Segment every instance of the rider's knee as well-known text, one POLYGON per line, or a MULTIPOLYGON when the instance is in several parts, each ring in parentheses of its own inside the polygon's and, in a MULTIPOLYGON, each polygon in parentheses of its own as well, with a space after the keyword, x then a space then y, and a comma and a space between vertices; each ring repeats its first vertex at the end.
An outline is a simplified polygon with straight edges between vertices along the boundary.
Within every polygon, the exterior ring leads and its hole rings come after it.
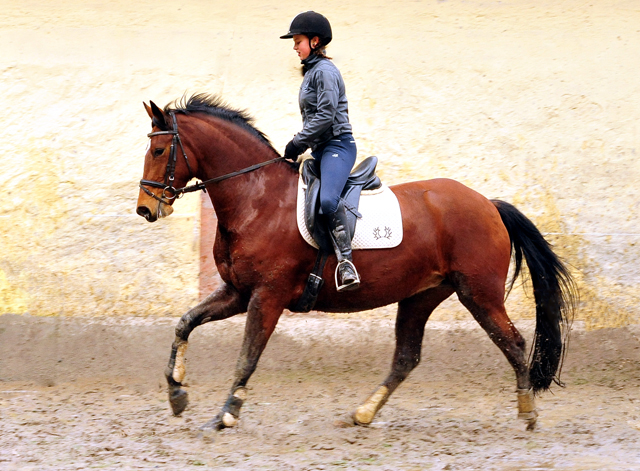
POLYGON ((340 198, 338 197, 323 197, 321 196, 320 200, 320 204, 323 214, 332 214, 336 212, 340 198))

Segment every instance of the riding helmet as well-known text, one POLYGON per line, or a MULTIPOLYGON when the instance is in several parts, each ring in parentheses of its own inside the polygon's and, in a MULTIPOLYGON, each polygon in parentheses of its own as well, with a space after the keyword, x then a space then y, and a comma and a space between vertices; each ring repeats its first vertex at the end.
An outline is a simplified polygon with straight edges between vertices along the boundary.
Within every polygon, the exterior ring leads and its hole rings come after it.
POLYGON ((322 41, 322 43, 325 47, 332 39, 332 32, 330 24, 327 18, 320 14, 313 11, 307 11, 297 15, 292 21, 287 34, 280 37, 282 39, 289 39, 298 34, 303 34, 311 37, 318 36, 322 41))

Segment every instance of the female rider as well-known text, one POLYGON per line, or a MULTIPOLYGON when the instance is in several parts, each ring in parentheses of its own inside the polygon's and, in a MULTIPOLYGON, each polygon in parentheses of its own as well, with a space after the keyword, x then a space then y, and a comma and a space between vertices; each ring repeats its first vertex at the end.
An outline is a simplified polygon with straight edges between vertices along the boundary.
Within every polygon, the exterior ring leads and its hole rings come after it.
POLYGON ((332 33, 329 21, 321 14, 309 10, 296 16, 291 23, 288 33, 280 38, 285 39, 293 38, 294 44, 293 48, 301 59, 304 77, 299 91, 299 104, 303 122, 303 129, 294 136, 285 149, 284 157, 294 161, 310 147, 320 170, 321 181, 320 194, 320 203, 322 212, 326 217, 338 264, 336 269, 338 282, 337 291, 356 289, 361 281, 352 260, 351 242, 347 225, 347 219, 344 205, 340 197, 355 161, 357 150, 348 116, 348 107, 344 81, 338 69, 325 54, 325 48, 332 39, 332 33))

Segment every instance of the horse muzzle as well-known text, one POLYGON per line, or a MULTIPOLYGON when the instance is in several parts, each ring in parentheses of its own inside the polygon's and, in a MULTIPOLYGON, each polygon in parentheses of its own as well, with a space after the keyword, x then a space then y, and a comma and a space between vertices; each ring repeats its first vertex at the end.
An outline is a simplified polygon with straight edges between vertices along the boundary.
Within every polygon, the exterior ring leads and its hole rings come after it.
POLYGON ((146 204, 139 204, 136 210, 137 214, 143 217, 149 222, 154 222, 159 219, 169 216, 173 213, 173 207, 169 205, 165 204, 161 202, 157 202, 157 205, 154 204, 155 208, 151 207, 146 204))
POLYGON ((148 222, 155 222, 157 219, 157 215, 152 214, 152 211, 146 206, 142 205, 137 207, 136 213, 140 216, 144 217, 148 222))

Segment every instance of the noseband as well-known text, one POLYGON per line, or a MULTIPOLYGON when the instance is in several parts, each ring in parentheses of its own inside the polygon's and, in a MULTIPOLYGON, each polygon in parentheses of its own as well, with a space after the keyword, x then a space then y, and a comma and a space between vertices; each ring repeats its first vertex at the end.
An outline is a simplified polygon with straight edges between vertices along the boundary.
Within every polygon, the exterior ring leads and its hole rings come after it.
POLYGON ((214 183, 239 175, 243 174, 284 159, 284 157, 278 157, 265 162, 259 163, 231 173, 196 183, 196 184, 179 188, 173 186, 177 161, 177 154, 176 147, 179 145, 189 171, 189 181, 194 177, 190 164, 179 134, 177 120, 174 112, 168 112, 172 119, 173 130, 152 132, 147 135, 150 138, 160 135, 172 135, 172 143, 170 149, 170 155, 167 164, 163 183, 144 179, 140 180, 139 186, 146 194, 163 203, 169 205, 171 201, 182 196, 183 194, 201 190, 206 192, 206 185, 210 183, 214 183), (159 197, 145 187, 147 186, 162 189, 162 195, 159 197))

